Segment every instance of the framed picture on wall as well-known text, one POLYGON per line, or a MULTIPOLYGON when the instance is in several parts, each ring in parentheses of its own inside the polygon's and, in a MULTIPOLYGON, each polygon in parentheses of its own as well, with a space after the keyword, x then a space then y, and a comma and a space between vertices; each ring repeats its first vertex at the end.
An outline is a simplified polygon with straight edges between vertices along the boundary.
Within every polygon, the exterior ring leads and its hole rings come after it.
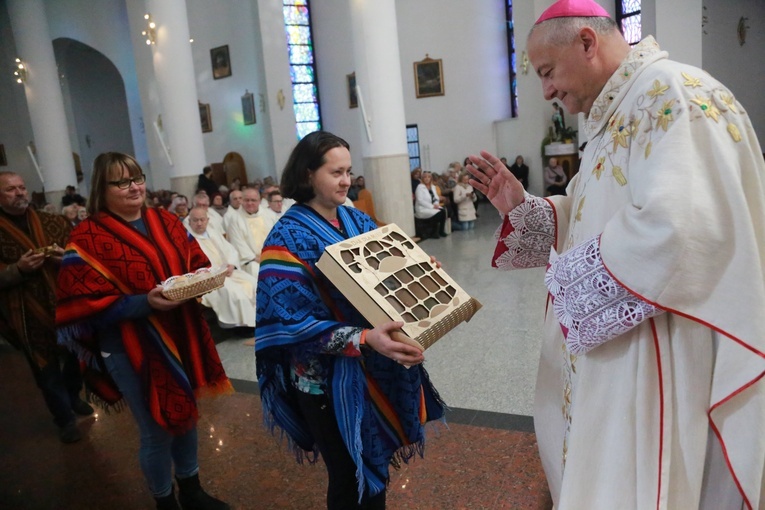
POLYGON ((442 59, 431 59, 426 53, 426 58, 418 62, 414 62, 414 73, 415 79, 416 97, 420 98, 444 95, 444 87, 442 63, 442 59))
POLYGON ((350 74, 346 75, 347 86, 348 88, 349 108, 358 108, 358 98, 356 90, 356 81, 355 72, 350 74))
POLYGON ((213 131, 211 116, 210 103, 206 104, 198 101, 200 119, 202 131, 204 133, 213 131))
POLYGON ((250 125, 256 123, 256 114, 254 102, 254 94, 246 90, 246 93, 241 97, 243 116, 244 125, 250 125))
POLYGON ((0 166, 7 166, 8 164, 6 155, 4 147, 4 144, 0 144, 0 166))
POLYGON ((215 80, 231 76, 232 75, 228 44, 223 46, 217 47, 210 50, 213 77, 215 80))

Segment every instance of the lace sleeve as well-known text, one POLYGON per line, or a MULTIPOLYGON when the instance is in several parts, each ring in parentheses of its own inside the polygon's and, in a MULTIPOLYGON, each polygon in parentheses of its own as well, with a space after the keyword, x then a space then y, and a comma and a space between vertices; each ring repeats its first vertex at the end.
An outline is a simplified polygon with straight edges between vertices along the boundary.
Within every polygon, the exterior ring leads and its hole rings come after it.
POLYGON ((610 275, 603 264, 599 246, 600 237, 598 236, 576 247, 553 262, 546 273, 545 282, 552 298, 553 310, 562 328, 568 349, 572 354, 580 355, 628 331, 647 319, 664 312, 660 309, 633 295, 610 275))
POLYGON ((492 262, 493 267, 507 270, 547 266, 550 251, 555 239, 555 221, 552 206, 542 198, 526 194, 524 202, 517 206, 505 217, 502 225, 495 234, 497 244, 492 262))

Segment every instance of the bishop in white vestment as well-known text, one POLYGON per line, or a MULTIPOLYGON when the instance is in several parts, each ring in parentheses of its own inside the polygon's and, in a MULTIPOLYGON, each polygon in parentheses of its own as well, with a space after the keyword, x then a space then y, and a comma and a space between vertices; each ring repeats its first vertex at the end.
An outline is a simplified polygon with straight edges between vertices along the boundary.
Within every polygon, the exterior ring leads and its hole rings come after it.
POLYGON ((559 99, 571 113, 585 112, 584 133, 587 139, 578 174, 570 181, 566 196, 540 198, 525 194, 522 186, 496 157, 485 152, 471 158, 472 184, 486 194, 503 216, 492 264, 507 269, 549 265, 545 280, 549 292, 535 402, 535 429, 544 467, 556 509, 765 509, 762 487, 765 460, 765 161, 745 110, 728 89, 701 69, 671 61, 650 36, 631 49, 603 9, 590 0, 561 0, 543 14, 529 38, 528 55, 543 84, 546 99, 559 99))

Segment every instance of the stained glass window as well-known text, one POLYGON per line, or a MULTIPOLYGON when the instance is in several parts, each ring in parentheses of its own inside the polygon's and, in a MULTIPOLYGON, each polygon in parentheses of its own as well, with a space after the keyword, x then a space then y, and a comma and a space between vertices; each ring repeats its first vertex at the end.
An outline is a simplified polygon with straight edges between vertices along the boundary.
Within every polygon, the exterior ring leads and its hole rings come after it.
POLYGON ((293 94, 293 106, 296 118, 298 139, 302 139, 305 135, 321 129, 321 121, 318 86, 316 76, 315 59, 313 49, 309 0, 283 0, 283 15, 286 35, 289 52, 290 72, 293 94))
POLYGON ((642 39, 641 8, 641 0, 616 0, 616 20, 620 27, 625 38, 630 45, 635 45, 642 39))
POLYGON ((410 165, 410 172, 416 168, 421 166, 420 153, 419 141, 418 124, 406 125, 408 150, 410 165))
POLYGON ((506 14, 507 38, 509 62, 510 84, 511 108, 511 117, 518 117, 517 73, 516 66, 516 57, 514 35, 514 28, 512 6, 512 0, 506 0, 506 14))

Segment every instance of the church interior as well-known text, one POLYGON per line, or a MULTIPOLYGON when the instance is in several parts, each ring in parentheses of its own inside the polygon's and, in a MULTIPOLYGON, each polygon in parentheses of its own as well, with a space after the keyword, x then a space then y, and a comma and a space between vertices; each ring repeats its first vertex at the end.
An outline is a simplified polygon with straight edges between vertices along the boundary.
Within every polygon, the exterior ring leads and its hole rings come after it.
MULTIPOLYGON (((552 155, 560 155, 571 172, 576 165, 581 118, 566 113, 566 125, 574 127, 569 149, 549 149, 553 107, 542 95, 540 81, 526 54, 526 37, 538 15, 551 4, 551 0, 312 0, 98 0, 0 0, 0 170, 19 173, 40 202, 58 203, 70 184, 87 198, 93 161, 103 151, 131 153, 147 173, 147 190, 175 190, 191 198, 201 169, 211 164, 216 184, 277 180, 299 137, 320 128, 349 141, 355 174, 365 176, 379 220, 395 223, 414 236, 409 173, 414 167, 443 174, 451 162, 485 150, 512 161, 520 154, 530 168, 528 192, 544 195, 543 169, 552 155)), ((490 267, 499 219, 490 202, 479 202, 476 228, 420 244, 483 307, 469 323, 462 324, 425 352, 425 367, 449 408, 445 421, 428 427, 426 454, 392 472, 388 496, 389 508, 434 509, 548 509, 553 507, 536 447, 532 413, 546 290, 543 268, 504 272, 490 267)), ((0 406, 0 508, 125 509, 153 506, 137 465, 138 433, 127 411, 80 418, 84 441, 61 445, 22 355, 0 340, 0 380, 5 391, 0 406)), ((279 436, 273 436, 263 424, 251 334, 216 327, 214 316, 210 320, 216 347, 237 393, 201 402, 199 459, 212 482, 207 488, 240 509, 322 508, 327 475, 321 465, 297 464, 279 436)), ((652 34, 671 59, 699 66, 726 84, 747 110, 762 145, 765 134, 765 97, 755 85, 765 81, 765 2, 758 0, 597 0, 612 16, 625 7, 639 12, 638 38, 652 34)))

